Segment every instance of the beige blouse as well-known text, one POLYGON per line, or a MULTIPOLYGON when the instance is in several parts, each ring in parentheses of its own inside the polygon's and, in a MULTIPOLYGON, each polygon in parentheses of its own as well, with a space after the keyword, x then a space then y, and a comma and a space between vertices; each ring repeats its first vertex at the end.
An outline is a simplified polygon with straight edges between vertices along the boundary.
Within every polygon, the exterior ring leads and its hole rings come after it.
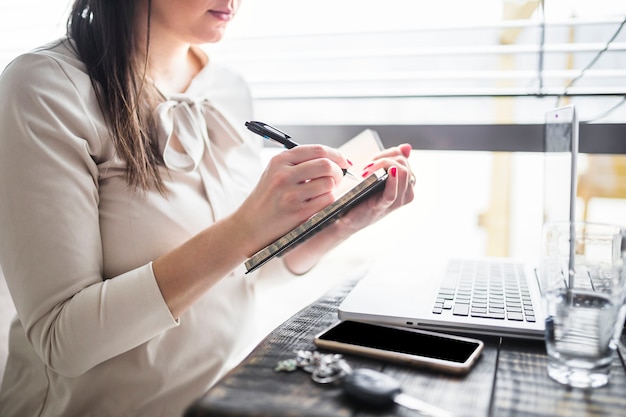
POLYGON ((261 139, 252 138, 241 127, 251 115, 251 100, 245 83, 233 73, 209 63, 183 94, 169 97, 156 109, 160 127, 158 139, 168 169, 162 168, 168 195, 130 190, 125 180, 124 163, 117 157, 85 68, 64 40, 19 57, 7 67, 0 79, 0 262, 18 313, 10 329, 9 357, 0 394, 0 416, 178 416, 225 372, 225 363, 249 342, 253 329, 253 275, 245 275, 242 266, 217 284, 177 321, 173 319, 159 291, 151 267, 151 261, 236 209, 254 185, 262 170, 260 157, 261 139), (186 152, 172 150, 169 139, 175 133, 186 152))

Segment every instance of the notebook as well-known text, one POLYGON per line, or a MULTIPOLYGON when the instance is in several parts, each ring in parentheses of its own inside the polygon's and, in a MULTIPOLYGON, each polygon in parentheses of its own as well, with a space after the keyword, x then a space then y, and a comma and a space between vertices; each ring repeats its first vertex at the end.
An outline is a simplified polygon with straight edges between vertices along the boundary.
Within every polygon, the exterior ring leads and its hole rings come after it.
MULTIPOLYGON (((491 335, 536 339, 544 339, 544 315, 539 282, 536 272, 536 266, 505 258, 487 258, 483 259, 450 259, 442 264, 418 261, 418 267, 397 259, 388 259, 374 263, 340 305, 338 311, 339 320, 363 321, 382 324, 446 332, 491 335)), ((544 220, 559 220, 575 219, 576 164, 578 148, 578 124, 574 107, 568 106, 547 111, 544 127, 544 220)), ((536 224, 539 231, 543 224, 536 224)))
MULTIPOLYGON (((346 213, 354 206, 370 196, 383 190, 388 176, 386 169, 379 169, 363 179, 346 175, 335 191, 336 200, 287 233, 277 239, 257 252, 244 263, 248 273, 252 272, 276 256, 280 255, 304 241, 346 213)), ((370 129, 366 129, 337 149, 349 156, 359 173, 382 149, 382 144, 377 132, 370 129)))

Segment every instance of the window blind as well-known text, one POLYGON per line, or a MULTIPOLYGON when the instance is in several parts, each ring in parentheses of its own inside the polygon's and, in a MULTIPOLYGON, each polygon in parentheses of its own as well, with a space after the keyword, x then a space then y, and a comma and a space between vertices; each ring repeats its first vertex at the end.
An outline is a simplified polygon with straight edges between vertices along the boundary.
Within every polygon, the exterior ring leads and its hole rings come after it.
MULTIPOLYGON (((529 1, 476 0, 471 2, 449 0, 437 2, 391 0, 383 5, 369 0, 333 2, 321 1, 320 7, 334 12, 328 23, 309 2, 295 2, 299 7, 287 5, 284 0, 266 0, 261 8, 258 2, 252 5, 254 15, 233 23, 234 31, 221 43, 207 47, 215 59, 233 67, 249 81, 260 115, 281 124, 391 124, 499 122, 538 123, 548 108, 572 102, 580 104, 582 120, 589 120, 622 101, 626 93, 626 29, 620 30, 626 16, 626 5, 619 6, 603 0, 594 3, 593 9, 582 2, 557 0, 529 1), (286 12, 279 17, 273 15, 282 6, 286 12), (585 68, 595 57, 597 61, 589 68, 585 68)), ((603 120, 626 120, 626 113, 622 107, 603 120)))
MULTIPOLYGON (((259 116, 278 124, 338 124, 489 123, 503 121, 517 123, 538 122, 545 110, 558 104, 579 103, 581 120, 626 121, 626 106, 620 106, 626 95, 626 29, 620 30, 626 16, 626 5, 612 0, 595 0, 593 4, 580 0, 443 0, 436 2, 417 0, 316 0, 244 0, 239 13, 228 29, 222 43, 205 46, 211 58, 235 69, 249 81, 259 116)), ((33 0, 26 2, 0 2, 0 70, 16 55, 63 35, 70 0, 33 0)))

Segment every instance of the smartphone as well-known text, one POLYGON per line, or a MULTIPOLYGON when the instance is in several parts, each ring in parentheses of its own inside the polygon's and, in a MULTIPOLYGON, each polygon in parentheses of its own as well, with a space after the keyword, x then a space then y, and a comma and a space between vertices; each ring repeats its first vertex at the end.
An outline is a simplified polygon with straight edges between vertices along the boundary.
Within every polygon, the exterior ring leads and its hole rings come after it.
POLYGON ((348 353, 401 363, 414 366, 424 367, 455 374, 464 374, 468 372, 480 356, 484 346, 482 340, 415 329, 410 329, 351 321, 340 321, 315 336, 314 342, 317 347, 340 352, 348 353))

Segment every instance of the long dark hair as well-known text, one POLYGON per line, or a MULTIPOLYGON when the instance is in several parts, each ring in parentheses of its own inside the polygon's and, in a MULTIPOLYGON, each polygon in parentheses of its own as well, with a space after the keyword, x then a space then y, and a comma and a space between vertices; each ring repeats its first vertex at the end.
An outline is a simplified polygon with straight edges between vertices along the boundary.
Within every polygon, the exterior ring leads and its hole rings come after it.
MULTIPOLYGON (((85 64, 95 90, 101 108, 107 121, 110 133, 118 155, 126 162, 126 174, 128 185, 145 190, 154 187, 164 193, 164 185, 157 166, 163 164, 155 137, 155 123, 152 111, 157 99, 157 93, 152 85, 146 82, 147 57, 149 50, 149 33, 146 34, 146 45, 139 45, 134 29, 137 10, 137 0, 75 0, 67 22, 67 35, 74 43, 80 58, 85 64), (145 51, 144 57, 139 58, 137 52, 141 46, 145 51)), ((150 11, 147 24, 148 32, 150 28, 150 11)), ((151 8, 151 0, 148 0, 148 7, 151 8)))

